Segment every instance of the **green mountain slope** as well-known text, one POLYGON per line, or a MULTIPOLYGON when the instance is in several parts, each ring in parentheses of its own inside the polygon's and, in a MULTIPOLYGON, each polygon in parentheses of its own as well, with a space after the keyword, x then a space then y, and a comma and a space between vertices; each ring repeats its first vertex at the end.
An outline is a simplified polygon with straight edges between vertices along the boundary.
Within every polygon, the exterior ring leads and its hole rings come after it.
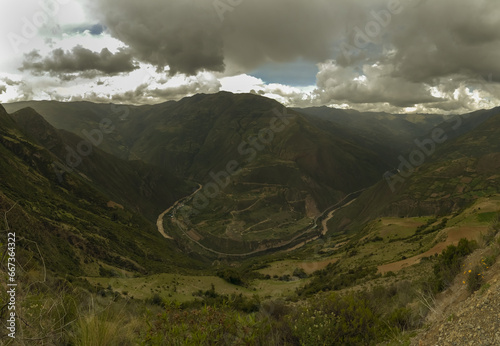
MULTIPOLYGON (((154 224, 129 208, 107 207, 110 198, 89 184, 88 180, 75 172, 65 174, 62 183, 58 179, 52 165, 58 158, 26 134, 15 121, 19 115, 10 116, 0 107, 0 203, 2 212, 9 211, 7 218, 11 231, 16 233, 20 254, 36 254, 34 262, 54 272, 77 276, 82 275, 117 275, 139 273, 160 272, 182 268, 201 268, 202 264, 182 253, 173 242, 166 240, 158 233, 154 224)), ((47 142, 53 136, 57 136, 57 131, 47 128, 47 142)), ((32 114, 32 121, 37 119, 32 114)))
POLYGON ((137 161, 124 161, 104 152, 94 145, 105 135, 101 132, 94 131, 92 141, 85 140, 69 132, 55 129, 31 108, 25 108, 12 114, 13 118, 22 130, 26 134, 38 144, 48 149, 59 158, 54 164, 54 170, 57 174, 59 180, 63 180, 66 172, 75 171, 82 175, 92 185, 103 193, 112 198, 114 202, 125 205, 154 221, 158 214, 182 196, 189 194, 190 188, 181 180, 175 177, 165 170, 137 161))
POLYGON ((500 109, 496 108, 488 111, 475 112, 449 120, 433 130, 437 141, 433 141, 432 133, 425 137, 419 139, 420 146, 405 155, 400 156, 400 172, 387 173, 384 179, 365 192, 354 202, 336 213, 329 222, 328 229, 335 232, 357 231, 367 222, 381 216, 396 216, 401 217, 427 215, 446 215, 457 211, 475 201, 479 197, 491 195, 499 192, 500 188, 500 109))
MULTIPOLYGON (((102 139, 102 148, 119 156, 136 159, 169 171, 185 179, 201 184, 203 189, 196 198, 209 197, 205 207, 198 209, 189 220, 203 239, 204 245, 223 244, 219 249, 228 249, 240 246, 240 251, 254 250, 264 239, 273 242, 291 238, 310 226, 313 217, 351 192, 370 186, 391 166, 358 135, 344 131, 339 127, 336 132, 314 123, 298 112, 286 109, 276 101, 250 94, 237 95, 223 92, 212 95, 198 95, 178 101, 149 106, 133 107, 123 106, 126 111, 122 116, 112 113, 112 105, 95 105, 87 103, 60 104, 51 102, 33 103, 33 107, 42 107, 48 120, 75 133, 88 129, 99 128, 98 119, 109 119, 114 130, 102 139), (76 110, 69 115, 63 115, 72 108, 76 110), (238 171, 235 175, 228 171, 238 171)), ((176 235, 176 239, 186 237, 181 233, 176 235)), ((179 232, 177 225, 173 225, 172 230, 179 232)))
POLYGON ((391 164, 395 163, 394 159, 398 153, 408 150, 413 144, 412 140, 426 134, 430 130, 439 124, 443 121, 443 117, 439 115, 428 114, 424 115, 414 114, 410 115, 402 114, 395 114, 368 112, 360 112, 353 110, 346 110, 336 109, 324 106, 299 109, 296 110, 306 115, 308 120, 340 136, 348 134, 356 136, 363 145, 371 148, 378 153, 385 160, 391 164))
POLYGON ((80 137, 84 137, 84 132, 91 133, 95 130, 99 130, 104 123, 108 125, 110 130, 105 133, 99 146, 99 148, 120 158, 127 159, 129 155, 126 145, 122 137, 120 132, 116 130, 130 115, 136 111, 139 107, 129 105, 125 106, 120 106, 112 104, 99 104, 88 102, 72 102, 42 101, 23 101, 10 104, 5 104, 4 107, 10 114, 26 108, 33 108, 38 113, 44 117, 53 127, 71 132, 80 137))

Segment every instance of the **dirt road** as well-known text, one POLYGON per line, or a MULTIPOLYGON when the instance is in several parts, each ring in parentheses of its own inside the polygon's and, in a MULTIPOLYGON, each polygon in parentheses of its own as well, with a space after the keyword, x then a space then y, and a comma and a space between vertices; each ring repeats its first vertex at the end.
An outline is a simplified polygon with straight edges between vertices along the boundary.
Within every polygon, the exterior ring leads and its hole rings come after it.
POLYGON ((202 189, 202 185, 198 184, 199 186, 197 190, 195 191, 190 195, 182 198, 178 200, 171 206, 158 216, 157 223, 157 228, 159 232, 164 238, 169 239, 175 239, 170 236, 166 234, 164 230, 163 223, 164 216, 181 203, 185 200, 193 196, 199 191, 202 189))

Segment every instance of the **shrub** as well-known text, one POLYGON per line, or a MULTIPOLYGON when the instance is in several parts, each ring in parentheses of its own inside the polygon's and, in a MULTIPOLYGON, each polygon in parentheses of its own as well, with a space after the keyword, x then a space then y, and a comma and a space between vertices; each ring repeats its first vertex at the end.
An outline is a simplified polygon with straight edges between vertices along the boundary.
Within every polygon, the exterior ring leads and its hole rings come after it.
POLYGON ((259 311, 260 307, 260 299, 258 295, 253 295, 252 298, 247 298, 241 294, 237 295, 233 293, 228 304, 234 308, 234 309, 248 313, 259 311))
POLYGON ((331 294, 326 297, 318 297, 307 306, 297 310, 291 315, 287 316, 287 320, 290 325, 295 336, 299 338, 301 345, 316 345, 324 343, 326 341, 335 341, 335 343, 344 345, 349 344, 372 344, 381 339, 384 334, 385 327, 370 308, 368 301, 359 296, 352 294, 342 297, 336 294, 331 294))
POLYGON ((313 274, 313 279, 303 287, 297 291, 300 296, 307 295, 311 295, 320 291, 339 290, 353 286, 363 281, 381 276, 381 274, 377 274, 377 267, 363 267, 361 266, 356 268, 350 269, 346 272, 336 264, 339 262, 333 264, 329 264, 325 269, 317 271, 313 274))
POLYGON ((217 276, 232 284, 237 285, 242 285, 243 281, 241 276, 239 272, 233 269, 226 269, 217 272, 217 276))
POLYGON ((415 326, 414 319, 414 314, 412 310, 408 308, 404 307, 396 309, 392 312, 388 319, 388 323, 392 326, 396 327, 403 331, 411 329, 415 326))
POLYGON ((287 275, 284 275, 280 277, 279 278, 280 281, 287 281, 287 282, 291 280, 291 278, 289 274, 285 274, 287 275))
POLYGON ((491 256, 486 256, 482 261, 483 265, 488 268, 489 267, 491 267, 496 261, 497 256, 493 255, 489 255, 491 256))
POLYGON ((483 282, 482 270, 482 266, 478 265, 477 265, 468 273, 466 283, 467 281, 467 288, 470 293, 474 292, 480 288, 483 282))
POLYGON ((384 276, 385 277, 396 277, 396 275, 393 271, 389 271, 385 273, 384 276))
POLYGON ((114 270, 105 268, 101 266, 99 268, 99 276, 104 277, 115 277, 119 276, 114 270))
POLYGON ((291 311, 290 307, 286 305, 286 303, 282 300, 275 300, 271 301, 266 301, 262 303, 260 307, 260 311, 262 314, 271 316, 277 320, 280 320, 291 311))
POLYGON ((481 241, 484 246, 487 246, 493 243, 496 236, 498 232, 498 227, 492 226, 485 234, 481 234, 481 241))
POLYGON ((150 298, 149 302, 153 305, 161 306, 164 307, 164 304, 163 300, 158 293, 156 293, 150 298))
POLYGON ((177 308, 168 307, 166 311, 158 315, 149 317, 147 329, 141 332, 140 337, 143 345, 254 345, 279 344, 277 339, 282 336, 277 333, 269 333, 275 326, 272 321, 265 319, 259 320, 255 314, 244 315, 226 308, 215 308, 208 306, 198 309, 184 310, 177 308))
POLYGON ((435 264, 433 269, 434 273, 434 277, 432 280, 432 287, 434 292, 439 292, 449 287, 456 275, 460 272, 462 263, 465 257, 474 251, 477 247, 477 243, 474 241, 470 241, 464 238, 459 240, 458 246, 450 245, 438 256, 437 263, 435 264))
POLYGON ((139 321, 133 318, 126 313, 122 307, 118 311, 119 305, 107 306, 103 311, 97 311, 97 308, 93 308, 79 317, 74 326, 71 340, 73 345, 132 345, 134 337, 133 333, 137 328, 139 321))
POLYGON ((292 275, 301 279, 309 277, 308 276, 305 272, 303 268, 296 268, 293 273, 292 275))

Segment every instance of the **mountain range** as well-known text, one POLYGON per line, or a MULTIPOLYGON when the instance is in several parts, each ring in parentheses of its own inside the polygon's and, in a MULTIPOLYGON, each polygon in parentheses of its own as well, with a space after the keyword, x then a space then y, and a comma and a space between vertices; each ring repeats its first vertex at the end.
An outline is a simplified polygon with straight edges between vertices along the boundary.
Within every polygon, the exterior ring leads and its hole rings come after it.
MULTIPOLYGON (((417 329, 439 317, 439 306, 461 298, 466 285, 470 291, 486 291, 500 271, 495 261, 500 251, 498 215, 500 211, 500 108, 446 116, 435 114, 390 114, 328 108, 288 108, 273 100, 258 95, 222 93, 202 94, 154 105, 135 106, 81 102, 32 101, 0 105, 0 188, 1 230, 15 235, 15 254, 18 265, 18 311, 28 327, 22 334, 32 340, 49 340, 54 344, 76 344, 85 339, 88 344, 181 344, 198 337, 200 344, 238 344, 317 344, 317 335, 329 335, 348 344, 392 341, 396 344, 409 344, 417 329)), ((441 329, 433 325, 426 337, 441 329)), ((1 272, 7 277, 7 266, 0 265, 1 272)), ((7 319, 7 309, 1 309, 0 316, 7 319)), ((8 299, 4 289, 0 297, 8 299)))
POLYGON ((382 113, 366 113, 328 108, 288 109, 277 102, 257 95, 221 93, 200 95, 156 105, 134 106, 80 102, 31 101, 4 105, 11 115, 3 115, 22 137, 53 158, 50 169, 47 162, 38 168, 53 186, 66 186, 78 177, 80 183, 90 186, 112 204, 138 214, 153 224, 160 213, 182 197, 188 196, 200 186, 197 193, 169 213, 164 222, 165 231, 184 246, 203 255, 255 253, 296 243, 319 234, 311 228, 329 207, 335 206, 353 192, 367 189, 357 200, 328 220, 328 231, 334 234, 358 230, 367 222, 380 216, 410 216, 450 212, 471 203, 475 195, 462 193, 469 189, 463 181, 480 180, 479 188, 494 190, 496 182, 484 173, 454 174, 455 178, 440 185, 451 174, 449 170, 466 169, 476 171, 475 163, 484 166, 480 148, 487 147, 488 155, 495 155, 496 147, 488 146, 495 134, 478 132, 495 119, 497 109, 449 117, 438 115, 397 115, 382 113), (432 134, 442 130, 443 143, 434 142, 432 134), (473 136, 484 140, 465 139, 473 136), (410 165, 416 159, 418 167, 410 165), (474 146, 464 145, 469 140, 474 146))

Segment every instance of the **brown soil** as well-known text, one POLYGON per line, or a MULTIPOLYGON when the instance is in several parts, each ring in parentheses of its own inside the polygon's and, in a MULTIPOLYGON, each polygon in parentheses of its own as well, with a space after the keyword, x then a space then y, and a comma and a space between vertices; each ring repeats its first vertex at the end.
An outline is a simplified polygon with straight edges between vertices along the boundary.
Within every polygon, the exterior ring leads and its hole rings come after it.
POLYGON ((488 227, 486 226, 479 226, 477 227, 453 227, 448 230, 448 236, 446 241, 439 243, 429 250, 423 253, 404 260, 382 265, 378 267, 378 272, 382 274, 391 271, 396 272, 406 267, 419 263, 422 258, 432 256, 436 254, 440 254, 448 245, 457 245, 461 238, 466 238, 470 240, 478 240, 481 233, 487 231, 488 227))
POLYGON ((124 209, 124 207, 120 204, 117 203, 113 201, 108 201, 107 203, 107 207, 109 208, 120 209, 124 209))

